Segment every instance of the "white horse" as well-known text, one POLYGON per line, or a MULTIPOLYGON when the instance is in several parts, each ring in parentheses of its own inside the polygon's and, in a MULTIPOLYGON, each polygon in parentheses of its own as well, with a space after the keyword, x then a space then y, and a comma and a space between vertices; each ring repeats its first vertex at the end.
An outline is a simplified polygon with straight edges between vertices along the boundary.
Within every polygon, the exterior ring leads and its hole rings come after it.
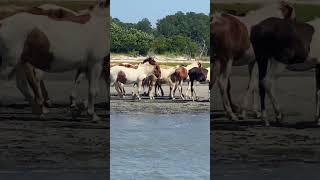
MULTIPOLYGON (((142 86, 142 81, 146 78, 150 76, 154 73, 155 66, 149 63, 150 62, 146 62, 144 63, 140 63, 137 68, 138 69, 130 68, 126 67, 117 65, 110 68, 110 84, 115 86, 115 88, 120 98, 123 98, 123 94, 121 92, 121 83, 124 84, 136 84, 136 90, 134 94, 132 94, 137 96, 140 101, 141 99, 140 94, 142 86)), ((154 99, 154 96, 152 92, 149 95, 150 99, 154 99)))
POLYGON ((48 72, 62 72, 76 69, 85 71, 89 81, 88 108, 87 112, 94 121, 99 119, 94 110, 94 100, 97 95, 98 89, 98 81, 101 76, 102 71, 106 71, 101 67, 109 53, 109 44, 107 41, 109 34, 109 28, 106 28, 110 21, 109 12, 109 3, 99 1, 97 5, 90 11, 91 18, 87 23, 83 24, 65 21, 57 21, 45 16, 34 15, 27 13, 20 13, 6 19, 1 22, 0 35, 0 51, 2 55, 3 61, 4 72, 12 72, 15 68, 16 64, 22 64, 27 76, 29 82, 35 95, 35 106, 32 107, 33 111, 42 114, 48 111, 43 105, 43 97, 40 90, 39 80, 30 67, 32 66, 48 72))

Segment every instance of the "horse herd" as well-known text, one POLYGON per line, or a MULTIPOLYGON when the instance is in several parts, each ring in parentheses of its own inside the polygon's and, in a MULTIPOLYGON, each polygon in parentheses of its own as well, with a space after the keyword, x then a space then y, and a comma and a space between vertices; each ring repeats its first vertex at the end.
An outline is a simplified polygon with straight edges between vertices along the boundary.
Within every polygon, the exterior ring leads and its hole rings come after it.
POLYGON ((0 8, 0 78, 11 79, 15 74, 17 87, 31 105, 33 112, 42 116, 47 113, 51 103, 42 77, 44 72, 61 72, 73 70, 77 71, 71 96, 71 107, 77 107, 77 91, 79 84, 85 76, 89 81, 87 111, 92 120, 100 119, 95 112, 94 105, 100 79, 105 80, 107 87, 107 103, 109 99, 109 84, 114 85, 119 97, 123 98, 126 94, 124 84, 132 84, 134 88, 132 96, 141 100, 142 88, 146 89, 146 93, 151 100, 158 96, 165 96, 161 85, 166 84, 170 87, 169 98, 174 99, 177 88, 181 99, 197 99, 195 82, 210 82, 209 92, 217 80, 220 89, 223 105, 227 116, 233 121, 247 116, 248 106, 251 96, 256 117, 262 119, 268 127, 270 123, 266 112, 265 95, 269 97, 279 122, 283 119, 283 114, 274 92, 274 82, 282 70, 287 69, 293 71, 305 71, 316 67, 316 79, 317 85, 316 96, 316 118, 320 126, 320 87, 319 83, 320 65, 320 52, 317 48, 320 38, 320 17, 308 22, 299 22, 296 18, 295 9, 287 1, 282 1, 278 4, 272 4, 250 12, 241 17, 226 13, 216 13, 211 16, 210 25, 210 43, 211 61, 210 68, 204 69, 200 63, 195 61, 186 66, 169 67, 161 65, 151 57, 138 64, 115 64, 110 67, 110 55, 108 39, 110 30, 110 17, 109 13, 110 1, 97 0, 96 5, 80 12, 75 12, 65 8, 54 5, 46 5, 30 8, 11 6, 0 8), (231 81, 230 76, 233 66, 243 66, 248 64, 249 74, 249 84, 239 110, 232 100, 230 94, 231 81), (188 88, 186 94, 183 93, 182 85, 184 81, 188 81, 188 88), (257 107, 256 95, 260 95, 261 112, 257 107), (34 95, 29 92, 29 85, 34 95), (210 69, 213 70, 210 77, 210 69))
POLYGON ((251 12, 242 17, 238 17, 227 13, 217 13, 212 15, 210 28, 211 44, 211 53, 213 73, 213 80, 210 85, 210 89, 217 79, 220 90, 224 107, 227 116, 232 120, 236 120, 240 118, 246 118, 246 113, 250 94, 253 99, 253 107, 257 107, 255 96, 259 91, 260 100, 261 114, 258 109, 254 109, 256 117, 264 121, 266 126, 270 125, 269 119, 266 112, 265 99, 266 93, 270 99, 276 115, 276 120, 280 123, 283 118, 283 114, 274 92, 274 82, 281 72, 285 69, 293 71, 305 71, 314 68, 317 70, 316 77, 317 86, 316 103, 316 121, 320 126, 320 112, 319 99, 320 97, 318 64, 320 63, 320 53, 318 49, 318 45, 320 37, 320 19, 317 18, 309 22, 300 22, 297 20, 294 7, 286 1, 280 1, 280 4, 272 4, 251 12), (239 111, 239 116, 236 115, 236 105, 233 104, 230 95, 230 77, 232 66, 242 66, 247 64, 249 68, 249 84, 239 111))
POLYGON ((175 67, 159 65, 154 58, 150 57, 138 64, 132 64, 126 63, 114 64, 110 69, 110 84, 114 85, 119 97, 122 98, 126 95, 124 87, 124 84, 133 84, 134 90, 132 93, 132 97, 141 100, 141 96, 142 88, 147 89, 144 94, 148 95, 150 99, 154 99, 156 95, 157 96, 164 96, 164 93, 162 87, 163 84, 167 84, 170 88, 169 97, 174 100, 176 90, 178 89, 181 99, 185 100, 185 99, 189 98, 193 100, 193 101, 198 99, 196 92, 196 87, 195 82, 205 82, 210 81, 210 68, 204 68, 200 62, 194 61, 190 64, 186 66, 178 65, 175 67), (185 96, 183 93, 182 86, 184 81, 188 81, 189 85, 185 96))

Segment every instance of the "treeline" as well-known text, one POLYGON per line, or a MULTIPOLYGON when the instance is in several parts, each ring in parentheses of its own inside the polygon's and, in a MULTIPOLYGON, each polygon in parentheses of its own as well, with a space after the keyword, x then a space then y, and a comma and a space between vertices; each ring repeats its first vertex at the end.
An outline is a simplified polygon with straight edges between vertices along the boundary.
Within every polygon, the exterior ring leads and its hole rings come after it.
POLYGON ((201 13, 199 14, 192 12, 187 13, 177 12, 176 14, 167 16, 157 21, 155 29, 153 28, 150 22, 146 17, 137 23, 125 23, 116 18, 112 18, 111 29, 111 51, 115 53, 128 53, 132 55, 146 55, 149 53, 160 54, 187 55, 193 57, 201 55, 205 56, 208 54, 209 40, 209 16, 201 13))

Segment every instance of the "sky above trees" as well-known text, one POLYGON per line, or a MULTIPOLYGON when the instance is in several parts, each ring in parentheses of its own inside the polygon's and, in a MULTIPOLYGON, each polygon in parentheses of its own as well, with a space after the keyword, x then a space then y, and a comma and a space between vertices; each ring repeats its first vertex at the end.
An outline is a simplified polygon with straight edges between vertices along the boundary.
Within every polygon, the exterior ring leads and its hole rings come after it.
POLYGON ((209 14, 210 10, 210 0, 111 0, 111 17, 120 19, 122 22, 131 23, 136 23, 145 17, 149 19, 154 28, 158 20, 170 14, 174 14, 179 11, 186 13, 187 12, 192 12, 209 14))

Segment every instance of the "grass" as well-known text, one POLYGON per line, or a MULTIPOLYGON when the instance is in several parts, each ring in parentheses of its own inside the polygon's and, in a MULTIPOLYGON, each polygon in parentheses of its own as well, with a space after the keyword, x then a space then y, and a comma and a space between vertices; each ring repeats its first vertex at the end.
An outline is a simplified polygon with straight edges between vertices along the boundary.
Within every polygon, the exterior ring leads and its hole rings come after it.
MULTIPOLYGON (((315 18, 316 17, 320 17, 320 5, 308 4, 293 4, 296 10, 296 15, 298 20, 306 22, 311 20, 315 18)), ((217 3, 213 3, 212 5, 211 3, 211 8, 212 12, 224 10, 234 10, 241 13, 247 12, 251 10, 254 10, 260 7, 261 7, 261 5, 256 3, 249 3, 251 4, 243 3, 235 3, 231 4, 217 3)))
POLYGON ((50 3, 51 4, 55 4, 66 8, 71 9, 75 11, 86 9, 91 6, 94 5, 95 5, 95 1, 76 1, 78 0, 72 1, 41 1, 37 0, 33 1, 13 0, 11 0, 10 3, 1 1, 0 4, 0 6, 10 5, 23 6, 29 7, 38 6, 44 4, 50 3))

